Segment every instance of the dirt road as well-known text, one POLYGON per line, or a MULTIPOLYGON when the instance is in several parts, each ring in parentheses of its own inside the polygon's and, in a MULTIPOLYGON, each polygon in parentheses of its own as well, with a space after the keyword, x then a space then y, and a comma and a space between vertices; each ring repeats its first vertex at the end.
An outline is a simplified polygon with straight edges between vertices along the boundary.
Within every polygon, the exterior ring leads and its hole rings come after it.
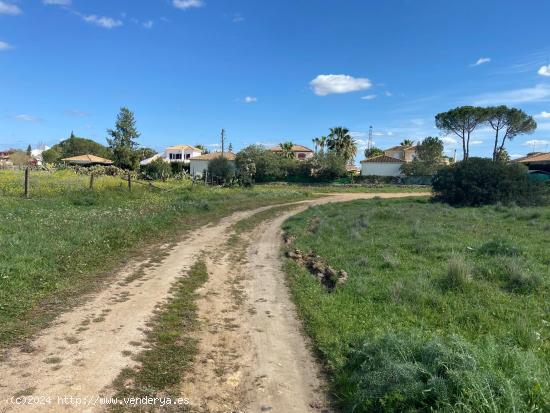
POLYGON ((81 306, 60 316, 53 325, 46 329, 29 345, 9 350, 0 364, 0 412, 23 411, 57 412, 68 411, 93 412, 103 410, 98 406, 79 406, 58 403, 58 396, 94 397, 110 395, 110 385, 123 368, 135 366, 129 354, 141 351, 145 337, 143 332, 156 307, 168 297, 171 286, 193 263, 199 255, 206 253, 209 279, 200 291, 199 316, 203 327, 198 335, 200 343, 195 365, 182 386, 181 393, 191 401, 192 411, 203 412, 313 412, 328 411, 318 366, 307 347, 280 269, 280 225, 288 217, 314 204, 374 197, 399 197, 419 194, 336 194, 319 199, 295 204, 295 208, 259 226, 243 238, 246 249, 234 250, 226 248, 232 225, 270 207, 236 213, 213 225, 198 229, 176 245, 164 245, 163 255, 134 263, 114 277, 112 283, 81 306), (36 406, 22 406, 3 401, 22 394, 53 397, 54 403, 36 406))

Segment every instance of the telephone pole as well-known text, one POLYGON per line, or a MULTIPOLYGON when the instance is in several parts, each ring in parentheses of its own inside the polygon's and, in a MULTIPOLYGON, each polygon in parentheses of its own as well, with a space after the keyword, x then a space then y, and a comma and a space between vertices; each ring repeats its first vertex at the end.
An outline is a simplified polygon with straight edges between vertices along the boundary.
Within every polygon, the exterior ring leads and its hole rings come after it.
POLYGON ((225 131, 222 127, 221 134, 221 152, 222 158, 224 154, 225 142, 225 131))

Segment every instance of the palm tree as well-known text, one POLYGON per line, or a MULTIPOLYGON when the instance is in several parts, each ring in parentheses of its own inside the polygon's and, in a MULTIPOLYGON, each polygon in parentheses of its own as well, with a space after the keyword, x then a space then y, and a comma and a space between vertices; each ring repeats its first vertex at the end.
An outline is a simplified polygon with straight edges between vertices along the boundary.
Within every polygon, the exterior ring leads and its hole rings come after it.
POLYGON ((314 143, 315 147, 315 153, 317 153, 319 144, 319 138, 313 138, 312 141, 314 143))
POLYGON ((330 133, 327 141, 327 145, 329 150, 333 151, 344 158, 348 164, 349 163, 352 162, 355 157, 357 153, 357 146, 356 142, 350 134, 348 129, 344 127, 335 127, 330 129, 330 133))
POLYGON ((410 139, 405 139, 399 144, 402 146, 409 147, 414 145, 414 141, 410 139))
POLYGON ((326 145, 327 141, 327 137, 325 136, 323 136, 317 139, 319 140, 318 144, 320 148, 320 152, 323 153, 324 153, 324 149, 326 145))
POLYGON ((288 141, 281 144, 280 145, 282 152, 283 157, 288 158, 293 158, 294 156, 293 148, 294 144, 290 141, 288 141))

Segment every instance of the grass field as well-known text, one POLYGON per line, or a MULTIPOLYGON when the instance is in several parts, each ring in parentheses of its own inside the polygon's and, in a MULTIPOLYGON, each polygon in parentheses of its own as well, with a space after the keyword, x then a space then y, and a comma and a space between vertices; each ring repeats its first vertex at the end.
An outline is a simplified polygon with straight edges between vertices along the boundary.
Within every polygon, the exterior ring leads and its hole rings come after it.
POLYGON ((327 367, 335 400, 345 412, 414 411, 499 412, 548 412, 550 404, 550 208, 487 207, 479 208, 453 208, 423 200, 370 200, 316 207, 286 221, 285 230, 296 238, 292 246, 306 252, 313 251, 327 259, 331 267, 348 271, 349 281, 332 293, 328 292, 305 270, 289 259, 286 264, 291 289, 306 327, 327 367))
POLYGON ((275 186, 241 189, 207 188, 184 181, 156 183, 162 190, 136 184, 130 194, 124 181, 115 177, 101 177, 96 179, 93 192, 87 189, 88 177, 65 171, 53 173, 34 173, 31 177, 31 199, 21 199, 22 174, 0 170, 0 211, 3 217, 0 234, 0 346, 27 336, 50 320, 61 309, 77 301, 83 292, 93 291, 109 272, 144 247, 167 240, 172 236, 180 236, 189 230, 238 210, 308 198, 312 192, 295 187, 290 188, 275 186))

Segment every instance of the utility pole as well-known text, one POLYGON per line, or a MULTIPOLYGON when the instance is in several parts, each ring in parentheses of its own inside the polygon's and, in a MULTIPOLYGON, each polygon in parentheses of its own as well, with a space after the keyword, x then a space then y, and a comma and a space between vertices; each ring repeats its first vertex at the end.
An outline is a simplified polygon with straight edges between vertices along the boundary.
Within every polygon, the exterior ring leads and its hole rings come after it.
POLYGON ((221 153, 222 157, 224 156, 225 142, 225 131, 222 127, 221 134, 221 153))
POLYGON ((367 147, 368 150, 372 149, 372 142, 373 128, 371 125, 369 128, 369 137, 367 147))

